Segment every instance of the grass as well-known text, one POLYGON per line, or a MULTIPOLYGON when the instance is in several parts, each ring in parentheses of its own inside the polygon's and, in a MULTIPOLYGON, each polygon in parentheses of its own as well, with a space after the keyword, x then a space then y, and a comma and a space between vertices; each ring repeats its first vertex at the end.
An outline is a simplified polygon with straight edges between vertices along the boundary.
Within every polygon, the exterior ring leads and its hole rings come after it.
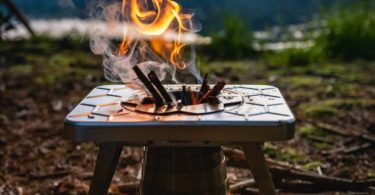
POLYGON ((204 74, 210 74, 210 76, 214 76, 220 78, 228 78, 232 82, 239 82, 240 80, 247 79, 245 78, 249 76, 248 75, 243 73, 249 72, 250 69, 254 73, 256 73, 262 71, 262 67, 257 66, 253 61, 244 60, 242 61, 218 61, 210 62, 206 61, 203 63, 199 63, 198 68, 201 72, 202 76, 204 74))
POLYGON ((322 80, 320 77, 304 75, 297 75, 293 76, 289 76, 284 78, 282 78, 280 82, 287 84, 293 85, 294 88, 310 88, 318 86, 322 84, 322 80))
POLYGON ((279 51, 270 51, 263 53, 263 57, 268 65, 273 66, 303 66, 319 62, 322 60, 321 57, 320 53, 318 53, 318 50, 310 48, 303 49, 293 48, 288 48, 290 49, 286 49, 279 51))
POLYGON ((316 171, 314 170, 318 167, 320 167, 324 164, 322 162, 318 161, 314 161, 310 162, 304 165, 302 168, 307 171, 316 171))
POLYGON ((293 162, 295 163, 302 162, 305 160, 305 156, 295 148, 291 147, 285 147, 281 149, 271 144, 267 143, 264 146, 263 150, 265 154, 272 158, 283 161, 293 162))
POLYGON ((317 142, 319 143, 314 143, 313 146, 317 151, 328 150, 332 148, 333 147, 332 144, 327 143, 323 142, 317 142))
POLYGON ((299 108, 299 109, 302 114, 311 117, 331 117, 337 115, 338 112, 345 110, 351 110, 355 108, 357 109, 366 110, 375 110, 375 100, 371 99, 328 99, 323 101, 301 104, 299 108))
POLYGON ((342 60, 353 60, 358 59, 375 60, 375 50, 372 48, 375 44, 375 6, 374 2, 366 0, 362 0, 349 7, 341 8, 337 11, 329 11, 326 17, 327 27, 327 31, 320 36, 317 40, 317 45, 323 49, 328 58, 336 58, 342 60))
POLYGON ((328 132, 318 128, 310 124, 305 124, 297 129, 297 130, 299 134, 300 135, 304 137, 310 136, 310 135, 322 137, 325 137, 330 134, 328 132))
POLYGON ((368 177, 371 178, 375 178, 375 169, 371 169, 373 170, 369 170, 367 173, 368 177))
POLYGON ((3 125, 4 123, 4 125, 8 123, 9 123, 9 119, 8 119, 7 115, 6 115, 2 113, 0 113, 0 125, 3 125))
POLYGON ((314 47, 302 49, 292 48, 274 52, 264 52, 263 57, 268 64, 272 66, 303 66, 313 64, 317 64, 330 61, 347 61, 366 60, 371 61, 375 60, 375 51, 373 48, 375 44, 375 3, 367 0, 361 0, 356 2, 352 6, 330 8, 324 12, 326 13, 322 18, 326 23, 325 29, 321 31, 318 37, 310 37, 315 43, 314 47))
POLYGON ((89 77, 91 78, 102 79, 101 68, 101 56, 94 56, 87 47, 88 43, 82 41, 74 38, 66 38, 59 40, 55 40, 43 37, 38 37, 34 39, 10 42, 1 46, 0 48, 0 52, 7 56, 6 61, 6 65, 9 66, 4 74, 11 74, 23 79, 22 76, 33 75, 31 80, 27 81, 39 86, 53 86, 75 82, 77 80, 89 77), (20 43, 23 47, 18 47, 20 43))

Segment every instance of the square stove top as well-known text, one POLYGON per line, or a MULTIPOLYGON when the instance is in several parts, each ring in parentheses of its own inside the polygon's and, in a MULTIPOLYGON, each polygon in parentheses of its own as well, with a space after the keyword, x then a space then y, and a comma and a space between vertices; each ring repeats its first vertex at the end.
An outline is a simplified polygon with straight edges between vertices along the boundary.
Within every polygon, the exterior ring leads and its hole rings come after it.
MULTIPOLYGON (((286 140, 294 137, 294 127, 295 119, 292 113, 279 90, 275 87, 266 85, 228 85, 224 88, 219 96, 220 104, 211 104, 207 103, 199 105, 186 106, 172 112, 161 112, 159 108, 149 107, 143 108, 124 106, 123 102, 146 95, 144 91, 131 88, 125 85, 105 85, 94 88, 67 116, 65 120, 65 136, 73 141, 114 142, 126 142, 138 145, 161 144, 161 145, 198 144, 236 143, 254 141, 267 141, 286 140)), ((182 85, 164 85, 168 92, 181 90, 182 85)), ((185 85, 193 90, 199 89, 200 85, 185 85)))

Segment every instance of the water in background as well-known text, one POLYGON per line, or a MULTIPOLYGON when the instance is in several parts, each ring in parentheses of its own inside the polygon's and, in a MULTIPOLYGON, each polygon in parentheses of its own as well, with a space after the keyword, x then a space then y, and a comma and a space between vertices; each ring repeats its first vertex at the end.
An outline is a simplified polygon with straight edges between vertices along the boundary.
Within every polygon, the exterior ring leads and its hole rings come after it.
MULTIPOLYGON (((276 25, 284 25, 308 21, 319 11, 322 6, 326 6, 328 4, 333 4, 334 1, 310 0, 232 0, 177 0, 182 4, 184 8, 192 10, 197 14, 197 18, 203 23, 203 33, 221 25, 222 19, 229 14, 241 17, 248 26, 257 30, 266 27, 276 25)), ((13 0, 16 5, 29 17, 41 19, 60 18, 89 18, 88 12, 76 8, 71 0, 13 0)), ((86 2, 91 0, 78 0, 77 1, 86 2)))
MULTIPOLYGON (((229 15, 242 19, 249 29, 254 30, 254 49, 267 49, 276 50, 293 47, 301 48, 308 47, 312 45, 311 41, 305 41, 303 36, 305 32, 321 28, 321 24, 311 24, 308 22, 313 19, 314 15, 318 14, 322 7, 334 5, 334 1, 308 0, 253 0, 249 1, 245 0, 177 0, 183 5, 184 9, 188 9, 194 11, 198 20, 202 22, 203 28, 200 34, 205 35, 221 29, 223 19, 229 15), (283 38, 287 34, 292 34, 292 42, 283 38), (258 42, 267 42, 261 48, 258 42), (265 27, 268 30, 264 31, 265 27)), ((88 36, 91 24, 89 12, 83 8, 77 8, 72 1, 80 2, 82 7, 84 3, 91 0, 12 0, 29 19, 32 27, 39 34, 43 34, 52 37, 61 37, 74 34, 81 36, 88 36)), ((7 33, 4 37, 7 39, 27 38, 29 35, 26 30, 21 24, 16 29, 7 33)), ((206 40, 207 37, 199 37, 195 40, 206 40)), ((348 2, 344 0, 340 3, 348 2)))

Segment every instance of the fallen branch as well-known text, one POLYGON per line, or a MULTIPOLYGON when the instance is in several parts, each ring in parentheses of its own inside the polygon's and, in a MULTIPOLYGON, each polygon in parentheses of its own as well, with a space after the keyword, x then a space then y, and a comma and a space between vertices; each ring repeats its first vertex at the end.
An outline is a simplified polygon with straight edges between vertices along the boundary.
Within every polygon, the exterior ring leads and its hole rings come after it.
MULTIPOLYGON (((274 179, 275 180, 280 181, 286 178, 292 179, 296 179, 311 182, 319 187, 319 189, 332 190, 338 190, 342 191, 351 190, 364 190, 371 186, 375 186, 375 179, 365 180, 355 180, 345 179, 327 176, 319 175, 314 173, 306 172, 291 166, 287 165, 284 163, 278 162, 273 160, 267 159, 270 171, 274 179)), ((224 148, 224 154, 228 157, 227 166, 242 168, 248 168, 248 165, 244 155, 240 150, 236 149, 232 149, 224 148)), ((280 185, 276 187, 281 187, 280 185)))
POLYGON ((345 153, 350 153, 357 152, 361 150, 366 149, 370 147, 371 147, 372 144, 370 143, 363 143, 365 144, 357 145, 353 146, 348 148, 343 151, 345 153))
POLYGON ((30 179, 46 179, 55 178, 62 177, 66 176, 70 174, 70 172, 66 171, 59 171, 57 172, 50 173, 40 174, 31 174, 29 175, 30 179))
POLYGON ((241 181, 231 185, 229 187, 230 192, 235 193, 233 192, 237 192, 244 188, 251 187, 249 186, 254 186, 255 184, 255 180, 253 179, 247 179, 242 181, 241 181))
POLYGON ((325 123, 317 122, 312 123, 317 127, 327 131, 333 132, 337 134, 339 134, 345 136, 352 136, 357 137, 370 142, 375 143, 375 136, 373 135, 367 134, 369 133, 351 131, 346 130, 342 130, 341 128, 325 123))
POLYGON ((347 154, 357 152, 361 150, 366 149, 372 146, 372 144, 370 143, 363 143, 365 144, 356 145, 349 147, 344 147, 344 146, 327 151, 322 151, 321 153, 325 155, 330 154, 343 153, 347 154))
MULTIPOLYGON (((232 167, 248 168, 248 165, 246 159, 242 150, 233 148, 223 147, 222 146, 225 156, 228 157, 230 160, 230 164, 235 165, 232 167)), ((282 162, 278 161, 268 158, 266 158, 268 165, 272 165, 282 167, 289 169, 292 169, 301 170, 285 162, 282 162)))
POLYGON ((118 188, 121 193, 132 194, 139 192, 140 184, 140 182, 139 181, 135 181, 133 182, 129 182, 118 185, 118 188))
POLYGON ((274 166, 270 166, 269 168, 271 173, 274 177, 281 178, 285 178, 298 179, 306 181, 309 181, 319 186, 319 188, 329 190, 364 190, 371 186, 375 185, 375 179, 363 180, 354 180, 332 177, 319 175, 314 173, 297 171, 278 167, 274 166))
POLYGON ((247 188, 243 188, 239 191, 234 192, 230 191, 230 193, 236 194, 240 194, 253 195, 259 195, 259 190, 255 187, 256 188, 249 187, 245 187, 247 188))
POLYGON ((92 179, 93 175, 93 172, 81 172, 83 173, 78 173, 77 176, 78 179, 83 180, 88 180, 92 179))
POLYGON ((331 140, 323 137, 318 136, 308 135, 307 138, 311 140, 316 141, 328 143, 332 144, 333 143, 335 142, 331 140))
POLYGON ((275 184, 281 191, 299 193, 319 193, 323 191, 319 186, 314 184, 310 182, 300 181, 283 181, 277 182, 276 180, 275 184))

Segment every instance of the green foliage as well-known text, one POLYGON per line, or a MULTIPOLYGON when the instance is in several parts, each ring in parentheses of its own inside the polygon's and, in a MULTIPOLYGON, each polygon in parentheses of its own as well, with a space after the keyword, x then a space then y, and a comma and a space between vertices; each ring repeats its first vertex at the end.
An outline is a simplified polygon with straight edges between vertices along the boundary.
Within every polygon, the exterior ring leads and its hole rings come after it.
POLYGON ((297 129, 298 133, 303 137, 310 136, 314 136, 325 137, 329 134, 327 132, 310 124, 307 124, 302 126, 297 129))
POLYGON ((8 116, 2 113, 0 113, 0 125, 5 125, 9 123, 9 118, 7 117, 8 116))
MULTIPOLYGON (((296 88, 302 89, 306 89, 304 90, 311 89, 316 89, 322 86, 323 83, 324 85, 324 80, 320 77, 313 75, 299 74, 301 75, 290 75, 280 78, 279 79, 279 83, 283 85, 290 86, 291 89, 298 89, 296 88)), ((309 95, 307 94, 309 93, 305 92, 306 95, 309 95)), ((274 73, 272 74, 276 74, 278 73, 274 73)))
POLYGON ((375 51, 374 47, 375 43, 375 5, 373 1, 363 0, 357 2, 355 5, 339 9, 338 11, 330 10, 329 11, 326 17, 327 27, 327 31, 322 33, 317 40, 317 47, 320 47, 324 51, 327 58, 333 58, 343 60, 351 60, 360 59, 371 60, 375 59, 375 51))
POLYGON ((293 162, 301 162, 304 160, 304 156, 297 150, 295 148, 289 147, 282 148, 281 150, 272 144, 266 143, 264 146, 263 150, 265 154, 266 154, 270 157, 277 160, 293 162))
POLYGON ((374 110, 375 108, 375 100, 369 99, 326 99, 328 100, 312 103, 300 104, 299 109, 303 115, 313 117, 329 117, 336 116, 339 111, 342 110, 351 110, 355 108, 365 110, 374 110))
POLYGON ((351 6, 331 8, 327 10, 323 20, 326 21, 326 25, 325 29, 321 31, 320 35, 316 38, 311 37, 315 43, 314 47, 303 49, 298 49, 294 48, 286 49, 276 52, 266 52, 263 56, 268 64, 272 66, 299 66, 320 63, 326 61, 338 60, 342 61, 363 59, 364 60, 375 60, 375 51, 374 47, 375 43, 375 3, 367 0, 362 0, 355 3, 351 6))
POLYGON ((76 148, 79 150, 81 150, 86 153, 91 153, 98 152, 98 148, 95 144, 91 143, 83 143, 79 145, 76 148))
POLYGON ((332 145, 328 143, 323 142, 319 142, 317 143, 313 143, 313 147, 317 150, 321 151, 322 150, 328 150, 332 148, 332 145))
POLYGON ((0 44, 0 53, 6 57, 7 64, 12 64, 6 69, 3 70, 4 74, 9 74, 21 80, 27 78, 27 82, 34 87, 57 87, 62 86, 66 87, 78 82, 88 82, 92 80, 100 80, 102 77, 101 57, 92 55, 87 46, 88 42, 84 40, 80 40, 72 38, 65 38, 57 40, 40 36, 30 39, 15 41, 7 41, 6 44, 0 44))
POLYGON ((225 60, 239 59, 249 58, 253 56, 255 52, 252 46, 252 33, 248 29, 242 19, 231 15, 227 15, 227 16, 224 20, 224 29, 219 32, 215 32, 211 34, 212 39, 212 43, 204 48, 203 47, 203 52, 207 54, 210 58, 214 58, 216 60, 220 59, 225 60))
POLYGON ((285 49, 280 51, 272 52, 266 52, 264 55, 267 64, 271 66, 299 66, 312 64, 316 62, 320 62, 321 60, 321 52, 316 48, 301 49, 293 48, 288 48, 290 49, 285 49))
POLYGON ((302 168, 307 171, 313 171, 318 167, 322 166, 323 164, 322 162, 318 161, 312 161, 308 163, 303 166, 302 168))

